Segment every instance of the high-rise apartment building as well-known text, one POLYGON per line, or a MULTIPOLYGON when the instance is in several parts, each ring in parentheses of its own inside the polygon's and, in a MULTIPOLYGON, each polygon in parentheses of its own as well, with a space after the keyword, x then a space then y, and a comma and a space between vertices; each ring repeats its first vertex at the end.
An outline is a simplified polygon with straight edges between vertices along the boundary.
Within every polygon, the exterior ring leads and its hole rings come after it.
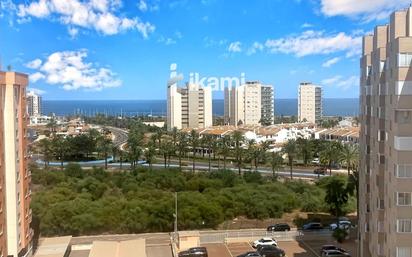
POLYGON ((210 87, 202 87, 196 84, 187 83, 185 87, 179 87, 177 84, 177 80, 173 80, 176 76, 176 70, 172 68, 171 75, 171 79, 168 84, 167 113, 167 126, 168 130, 175 128, 179 129, 186 128, 205 128, 213 125, 212 110, 212 93, 210 87))
POLYGON ((28 168, 27 131, 26 127, 28 122, 28 118, 26 104, 26 87, 28 83, 28 75, 12 72, 0 72, 0 165, 0 256, 31 256, 31 251, 32 231, 30 227, 32 216, 30 206, 31 192, 30 188, 31 174, 28 168))
POLYGON ((360 208, 359 212, 360 248, 361 256, 381 256, 412 257, 412 64, 412 8, 395 12, 390 17, 389 25, 377 26, 374 30, 374 34, 363 37, 363 52, 361 60, 360 107, 361 134, 360 139, 360 208))
POLYGON ((299 87, 298 98, 298 121, 301 122, 305 121, 315 123, 322 119, 322 87, 315 85, 311 83, 303 82, 305 83, 300 83, 299 87))
POLYGON ((224 94, 224 107, 225 111, 224 116, 225 123, 236 126, 239 125, 273 124, 274 118, 274 91, 272 85, 262 85, 260 82, 252 81, 238 87, 226 87, 224 94))
POLYGON ((26 99, 27 105, 27 111, 30 117, 31 116, 40 116, 42 113, 42 97, 34 92, 33 91, 29 91, 27 95, 27 101, 26 99))

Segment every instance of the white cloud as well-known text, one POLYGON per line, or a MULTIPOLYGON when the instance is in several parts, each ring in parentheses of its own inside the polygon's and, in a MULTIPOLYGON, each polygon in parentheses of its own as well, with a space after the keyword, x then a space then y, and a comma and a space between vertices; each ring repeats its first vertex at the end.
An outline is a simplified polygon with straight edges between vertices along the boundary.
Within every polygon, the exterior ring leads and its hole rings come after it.
POLYGON ((37 1, 32 1, 28 4, 19 4, 17 14, 20 21, 27 21, 32 17, 44 19, 49 19, 52 21, 58 21, 63 24, 68 26, 68 31, 71 37, 79 32, 74 29, 82 28, 85 29, 92 29, 104 35, 111 35, 130 30, 138 30, 145 39, 155 30, 155 26, 148 22, 143 22, 137 17, 129 18, 119 14, 119 10, 122 4, 120 0, 87 0, 83 1, 77 0, 39 0, 37 1))
POLYGON ((408 6, 411 2, 409 0, 348 0, 321 0, 321 11, 324 15, 329 16, 339 16, 339 15, 351 17, 359 17, 365 21, 369 21, 376 20, 386 19, 392 11, 408 6))
POLYGON ((172 38, 167 38, 163 36, 161 36, 158 40, 158 42, 163 43, 166 45, 170 45, 178 43, 175 41, 177 40, 175 40, 172 38))
POLYGON ((339 57, 335 57, 326 61, 322 64, 322 67, 328 68, 337 63, 342 59, 339 57))
POLYGON ((43 74, 39 72, 35 72, 35 73, 29 75, 29 78, 30 82, 35 83, 40 80, 45 78, 45 74, 44 76, 43 74))
POLYGON ((70 27, 68 27, 68 32, 70 36, 72 39, 77 37, 77 36, 79 32, 80 31, 76 28, 70 27))
POLYGON ((343 32, 336 34, 326 34, 322 31, 317 31, 309 30, 300 34, 278 39, 270 39, 266 41, 265 45, 271 53, 279 53, 293 54, 298 57, 320 54, 329 54, 337 52, 346 52, 348 57, 356 54, 360 54, 362 41, 361 36, 357 37, 349 35, 343 32))
POLYGON ((355 87, 359 86, 359 77, 357 76, 344 77, 340 75, 339 75, 326 79, 322 80, 321 84, 334 87, 341 89, 345 91, 353 87, 355 87))
POLYGON ((235 53, 237 52, 241 52, 242 50, 241 46, 241 42, 237 41, 235 42, 233 42, 229 44, 228 51, 231 52, 235 53))
POLYGON ((263 51, 264 47, 264 45, 258 42, 254 42, 250 48, 248 49, 247 54, 247 55, 251 55, 254 54, 258 51, 263 51))
POLYGON ((308 28, 313 27, 313 25, 309 23, 305 23, 303 24, 302 24, 301 28, 308 28))
POLYGON ((92 90, 101 90, 105 88, 116 87, 121 86, 122 83, 110 69, 106 68, 99 68, 96 64, 83 62, 88 55, 86 50, 81 50, 79 51, 70 51, 56 52, 47 57, 43 64, 36 69, 37 71, 30 76, 31 81, 35 82, 39 80, 45 80, 45 82, 49 84, 62 86, 63 89, 68 90, 75 90, 79 89, 92 90))
POLYGON ((138 7, 140 11, 144 12, 148 10, 148 8, 147 4, 144 0, 140 0, 138 4, 138 7))
POLYGON ((31 69, 37 69, 41 66, 42 62, 42 60, 40 59, 37 59, 33 60, 25 64, 25 66, 31 69))
POLYGON ((31 92, 33 92, 37 95, 43 95, 47 92, 46 91, 41 89, 35 88, 30 87, 29 89, 28 87, 28 91, 31 92))

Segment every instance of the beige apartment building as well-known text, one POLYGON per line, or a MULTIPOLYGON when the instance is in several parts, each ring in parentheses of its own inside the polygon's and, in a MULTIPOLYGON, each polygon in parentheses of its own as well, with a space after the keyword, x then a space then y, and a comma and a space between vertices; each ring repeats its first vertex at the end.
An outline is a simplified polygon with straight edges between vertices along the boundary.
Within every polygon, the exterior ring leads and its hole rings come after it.
POLYGON ((322 87, 313 84, 309 82, 303 82, 305 83, 300 83, 298 93, 298 122, 302 122, 306 121, 307 122, 315 123, 322 119, 322 87))
POLYGON ((27 100, 26 98, 27 106, 27 111, 30 117, 35 116, 40 116, 42 113, 42 97, 34 92, 32 91, 31 91, 27 93, 27 100))
POLYGON ((212 93, 210 87, 200 87, 199 85, 187 83, 185 87, 178 87, 176 82, 175 84, 168 86, 168 92, 167 127, 169 131, 175 127, 178 129, 187 128, 205 128, 213 125, 212 112, 212 93))
POLYGON ((360 137, 360 205, 359 216, 360 250, 361 256, 367 257, 371 256, 412 257, 412 71, 411 67, 412 55, 412 8, 395 12, 390 17, 390 24, 376 27, 373 34, 363 37, 363 52, 361 60, 360 107, 361 132, 360 137))
POLYGON ((273 124, 274 118, 274 90, 272 85, 264 85, 257 81, 250 81, 238 87, 226 87, 224 94, 224 116, 225 124, 236 126, 239 125, 256 125, 260 124, 264 121, 269 124, 273 124))
POLYGON ((28 83, 28 76, 24 74, 12 72, 0 72, 0 164, 0 256, 31 256, 32 248, 32 232, 30 225, 32 218, 32 213, 30 207, 31 192, 30 188, 31 174, 28 168, 28 160, 29 158, 27 144, 27 128, 28 118, 26 106, 26 87, 28 83))

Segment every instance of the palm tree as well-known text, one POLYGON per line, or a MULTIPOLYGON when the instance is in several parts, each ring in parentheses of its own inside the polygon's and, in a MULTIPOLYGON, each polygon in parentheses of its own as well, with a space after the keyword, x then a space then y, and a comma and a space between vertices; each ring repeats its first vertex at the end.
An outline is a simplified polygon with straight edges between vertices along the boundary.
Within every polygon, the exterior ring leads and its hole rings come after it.
POLYGON ((247 155, 248 159, 250 159, 251 170, 252 170, 253 164, 254 161, 255 163, 255 168, 256 166, 256 161, 258 153, 258 147, 256 145, 256 141, 254 139, 250 139, 249 141, 248 139, 246 143, 247 147, 247 155))
POLYGON ((113 158, 113 162, 116 162, 116 160, 120 151, 120 149, 118 145, 113 144, 112 147, 111 151, 113 158))
POLYGON ((208 152, 208 164, 209 172, 211 172, 211 154, 213 146, 213 142, 215 141, 211 135, 205 135, 203 138, 204 145, 206 148, 208 152))
POLYGON ((152 165, 154 161, 155 158, 156 150, 155 148, 151 143, 145 151, 144 154, 146 161, 149 165, 149 168, 152 169, 152 165))
POLYGON ((180 171, 182 168, 182 159, 185 155, 188 149, 188 142, 187 137, 185 133, 179 133, 178 136, 177 144, 177 148, 179 160, 179 165, 180 171))
POLYGON ((313 150, 311 142, 309 140, 302 138, 300 138, 296 140, 296 141, 299 154, 303 161, 306 166, 312 159, 313 157, 313 150))
POLYGON ((196 151, 199 145, 199 134, 194 130, 193 129, 190 133, 190 144, 192 148, 192 166, 193 166, 192 170, 194 173, 195 169, 195 163, 196 151))
POLYGON ((219 152, 223 157, 223 165, 225 171, 226 169, 226 161, 228 156, 230 152, 230 148, 229 144, 231 141, 231 140, 230 136, 226 136, 222 138, 219 143, 219 152))
POLYGON ((56 131, 58 126, 56 119, 53 117, 46 125, 46 126, 53 135, 56 131))
POLYGON ((176 127, 174 127, 170 133, 172 138, 172 142, 175 147, 176 147, 178 140, 178 135, 179 135, 178 131, 176 127))
POLYGON ((238 173, 240 177, 241 175, 241 168, 243 161, 243 150, 241 147, 242 142, 244 141, 244 137, 242 133, 239 131, 234 131, 232 139, 234 144, 235 150, 235 156, 238 168, 238 173))
POLYGON ((341 150, 342 146, 341 143, 332 141, 325 142, 325 147, 320 153, 320 159, 322 159, 324 163, 327 163, 330 171, 330 175, 332 175, 332 166, 333 164, 338 162, 342 149, 341 150))
POLYGON ((272 170, 273 179, 275 179, 276 175, 276 171, 277 171, 281 168, 283 163, 283 159, 280 153, 278 152, 272 152, 270 155, 270 162, 272 170))
POLYGON ((51 158, 52 158, 52 145, 50 141, 46 138, 39 140, 38 147, 39 151, 41 152, 43 156, 44 165, 45 169, 49 163, 51 158))
POLYGON ((354 167, 358 161, 359 157, 359 150, 357 146, 355 145, 349 144, 345 144, 341 152, 341 162, 345 164, 347 168, 348 174, 349 177, 350 175, 350 171, 355 168, 354 167))
POLYGON ((99 152, 103 154, 105 161, 105 169, 109 168, 108 167, 108 160, 107 162, 108 156, 112 148, 112 140, 106 137, 106 136, 102 136, 98 138, 97 144, 97 148, 99 152))
POLYGON ((295 158, 297 154, 297 144, 295 139, 290 139, 283 147, 282 152, 288 156, 288 162, 290 169, 290 178, 293 179, 293 163, 295 158))

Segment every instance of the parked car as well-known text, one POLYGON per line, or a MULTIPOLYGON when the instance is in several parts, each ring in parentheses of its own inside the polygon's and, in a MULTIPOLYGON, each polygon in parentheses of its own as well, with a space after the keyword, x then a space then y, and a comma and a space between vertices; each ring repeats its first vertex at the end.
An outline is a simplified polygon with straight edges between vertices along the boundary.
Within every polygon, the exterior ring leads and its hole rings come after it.
POLYGON ((322 224, 320 223, 314 222, 310 222, 312 223, 308 223, 304 225, 303 226, 303 230, 322 230, 323 228, 322 224))
POLYGON ((320 162, 319 158, 314 158, 311 163, 314 164, 319 164, 320 162))
POLYGON ((249 252, 236 256, 239 257, 261 257, 261 256, 258 252, 254 251, 256 252, 249 252))
POLYGON ((267 246, 263 246, 258 249, 258 253, 262 256, 269 257, 284 257, 286 256, 285 252, 281 249, 275 246, 270 246, 271 245, 267 246))
POLYGON ((332 256, 337 257, 350 257, 350 254, 346 252, 343 252, 339 250, 327 250, 323 252, 322 255, 324 257, 332 256))
POLYGON ((291 229, 289 225, 285 223, 282 223, 273 225, 267 227, 267 231, 290 231, 291 229))
POLYGON ((208 257, 207 249, 204 247, 193 247, 195 248, 191 248, 185 251, 180 252, 178 255, 180 257, 208 257))
POLYGON ((323 175, 325 175, 327 171, 328 170, 324 167, 318 167, 320 168, 316 168, 314 171, 314 174, 323 175))
POLYGON ((321 249, 321 255, 325 252, 332 250, 337 250, 342 252, 346 252, 347 251, 334 245, 323 245, 321 249))
POLYGON ((276 246, 278 245, 276 240, 271 238, 262 238, 262 239, 254 241, 252 245, 254 248, 258 248, 260 246, 276 246))
MULTIPOLYGON (((344 229, 349 229, 352 225, 352 223, 350 221, 342 220, 340 221, 339 222, 339 228, 344 229)), ((329 228, 331 229, 329 230, 334 230, 338 228, 338 227, 337 223, 332 223, 333 224, 330 224, 329 228)))

